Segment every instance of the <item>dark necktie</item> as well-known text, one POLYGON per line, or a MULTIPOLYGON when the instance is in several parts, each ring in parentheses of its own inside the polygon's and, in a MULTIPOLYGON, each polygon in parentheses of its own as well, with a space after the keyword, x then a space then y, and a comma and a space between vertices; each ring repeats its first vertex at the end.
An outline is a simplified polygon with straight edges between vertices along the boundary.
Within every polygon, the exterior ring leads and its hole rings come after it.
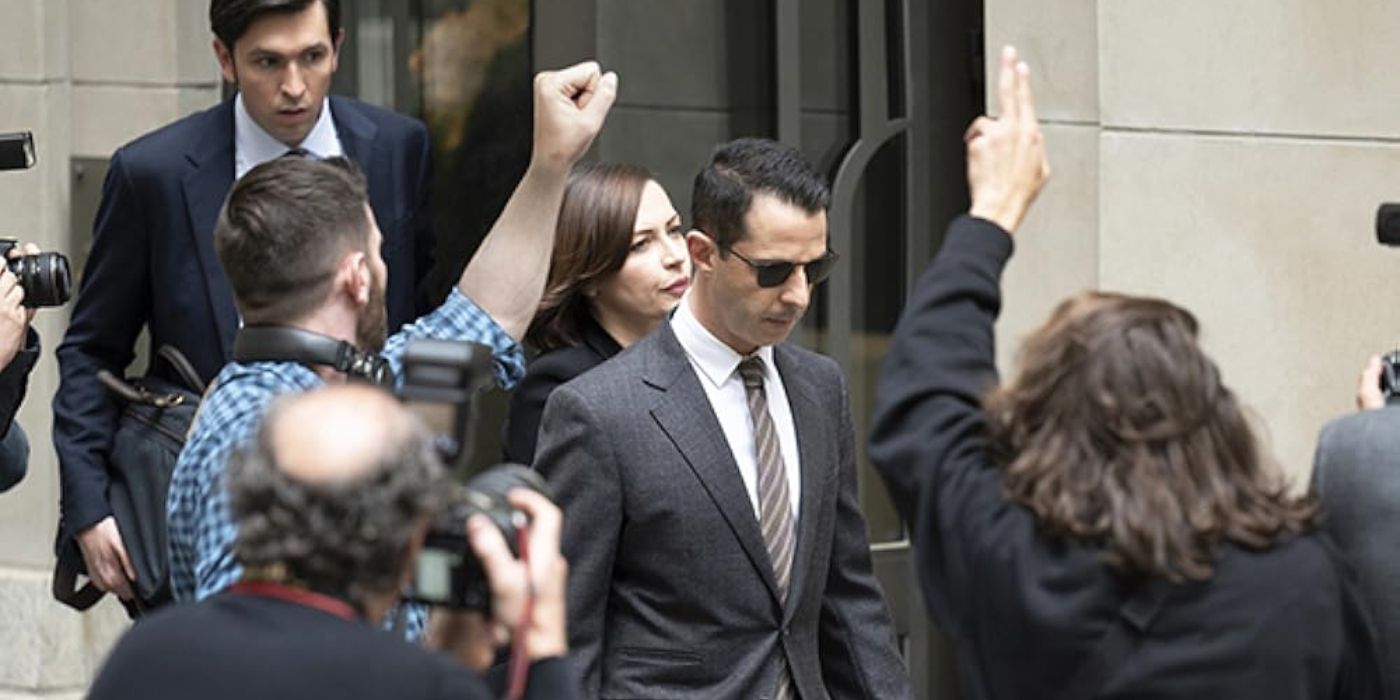
MULTIPOLYGON (((795 544, 795 534, 787 475, 778 437, 768 407, 764 382, 764 364, 761 358, 753 356, 742 361, 738 368, 743 382, 753 424, 756 455, 760 528, 771 562, 780 597, 785 602, 788 594, 795 544)), ((776 700, 788 700, 796 696, 785 653, 779 650, 779 676, 775 696, 776 700)))

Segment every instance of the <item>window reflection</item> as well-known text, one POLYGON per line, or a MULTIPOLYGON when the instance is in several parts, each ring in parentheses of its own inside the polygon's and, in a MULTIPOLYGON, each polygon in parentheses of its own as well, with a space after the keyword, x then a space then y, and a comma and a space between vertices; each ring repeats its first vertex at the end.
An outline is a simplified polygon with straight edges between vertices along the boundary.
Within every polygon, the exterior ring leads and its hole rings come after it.
MULTIPOLYGON (((444 297, 504 206, 527 165, 530 154, 532 111, 529 30, 531 18, 531 0, 347 0, 343 6, 346 27, 351 27, 336 78, 336 91, 423 119, 432 137, 434 168, 431 196, 436 237, 435 264, 425 284, 433 299, 444 297)), ((506 411, 505 392, 493 392, 478 400, 473 466, 481 467, 500 460, 499 428, 506 411)))

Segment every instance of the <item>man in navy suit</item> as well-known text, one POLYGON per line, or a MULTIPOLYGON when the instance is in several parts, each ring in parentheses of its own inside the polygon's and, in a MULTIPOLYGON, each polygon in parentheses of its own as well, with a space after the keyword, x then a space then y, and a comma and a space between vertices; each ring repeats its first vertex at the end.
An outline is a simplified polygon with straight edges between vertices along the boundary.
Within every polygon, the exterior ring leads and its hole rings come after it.
MULTIPOLYGON (((168 344, 181 350, 207 382, 229 358, 238 320, 231 291, 211 243, 218 212, 235 179, 257 165, 292 151, 312 157, 346 156, 358 163, 367 176, 371 206, 383 233, 382 255, 389 270, 386 303, 391 330, 431 306, 415 292, 431 262, 428 198, 430 165, 428 134, 421 122, 355 101, 327 95, 345 33, 340 25, 340 0, 211 0, 210 7, 213 47, 225 79, 239 88, 237 97, 149 133, 118 149, 112 158, 96 220, 92 247, 68 331, 57 352, 62 380, 54 401, 54 437, 63 479, 59 549, 78 546, 93 584, 124 599, 131 599, 133 571, 107 499, 109 451, 120 410, 95 377, 102 368, 120 376, 132 359, 134 345, 143 325, 149 328, 152 349, 168 344)), ((173 378, 173 371, 161 361, 153 361, 150 373, 173 378)))

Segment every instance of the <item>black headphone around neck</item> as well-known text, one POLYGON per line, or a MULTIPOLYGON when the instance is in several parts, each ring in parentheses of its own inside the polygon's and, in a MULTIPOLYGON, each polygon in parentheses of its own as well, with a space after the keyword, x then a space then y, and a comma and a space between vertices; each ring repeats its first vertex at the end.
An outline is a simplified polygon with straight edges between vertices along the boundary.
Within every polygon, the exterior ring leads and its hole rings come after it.
POLYGON ((328 366, 352 378, 382 387, 391 388, 394 382, 394 374, 386 358, 377 353, 361 351, 349 342, 306 330, 284 326, 243 326, 236 334, 233 351, 233 360, 240 363, 274 361, 298 362, 303 364, 328 366))

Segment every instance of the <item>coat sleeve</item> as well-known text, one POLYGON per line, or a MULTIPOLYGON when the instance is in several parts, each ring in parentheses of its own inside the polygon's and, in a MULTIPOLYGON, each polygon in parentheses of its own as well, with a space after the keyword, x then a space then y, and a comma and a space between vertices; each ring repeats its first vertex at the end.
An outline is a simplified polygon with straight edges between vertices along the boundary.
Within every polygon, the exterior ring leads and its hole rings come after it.
POLYGON ((965 543, 978 535, 958 536, 959 523, 972 522, 988 504, 1000 503, 999 480, 989 474, 981 396, 998 381, 994 361, 994 323, 1000 308, 1000 275, 1013 247, 1010 236, 990 222, 965 216, 954 220, 939 255, 918 281, 899 322, 878 381, 868 450, 909 530, 926 604, 944 632, 956 639, 961 635, 957 600, 967 586, 958 579, 965 569, 965 543))
POLYGON ((92 246, 65 338, 56 352, 61 380, 53 402, 54 418, 53 435, 61 473, 61 508, 67 534, 77 533, 111 514, 106 495, 108 483, 107 454, 116 428, 118 407, 97 379, 98 370, 106 369, 119 376, 131 361, 136 338, 147 321, 150 307, 148 237, 149 222, 120 149, 111 160, 95 222, 92 246))
POLYGON ((898 651, 890 613, 882 589, 874 576, 869 545, 868 528, 859 505, 853 428, 846 385, 838 370, 837 377, 841 387, 841 410, 839 467, 841 471, 834 483, 838 486, 831 558, 819 626, 819 643, 824 681, 829 694, 834 700, 849 699, 876 700, 912 698, 913 692, 908 669, 898 651))
POLYGON ((607 429, 597 411, 580 393, 566 385, 555 390, 547 400, 540 432, 535 467, 549 482, 563 514, 562 550, 570 566, 567 603, 571 655, 582 677, 586 697, 597 697, 601 682, 601 665, 605 644, 605 623, 616 552, 623 524, 624 505, 621 478, 607 429))

